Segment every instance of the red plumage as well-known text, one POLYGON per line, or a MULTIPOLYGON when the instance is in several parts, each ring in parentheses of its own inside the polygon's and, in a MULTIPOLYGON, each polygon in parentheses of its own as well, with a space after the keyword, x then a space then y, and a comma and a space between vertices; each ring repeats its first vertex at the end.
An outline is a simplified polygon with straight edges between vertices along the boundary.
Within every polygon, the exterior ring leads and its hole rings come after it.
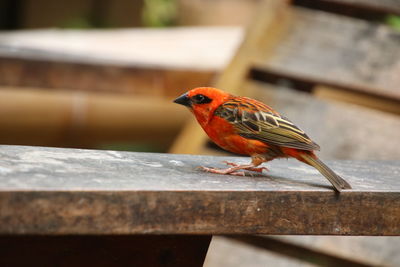
POLYGON ((267 105, 251 98, 234 96, 219 89, 208 87, 199 87, 191 90, 177 98, 174 102, 187 106, 192 112, 201 126, 210 138, 220 147, 233 153, 251 156, 252 160, 251 164, 245 165, 237 165, 233 163, 226 163, 234 167, 223 169, 218 169, 202 167, 205 171, 222 174, 244 175, 242 170, 261 171, 266 168, 256 168, 261 164, 276 158, 283 158, 292 157, 316 168, 330 181, 337 191, 351 188, 349 184, 318 159, 314 152, 320 147, 314 142, 298 127, 267 105))

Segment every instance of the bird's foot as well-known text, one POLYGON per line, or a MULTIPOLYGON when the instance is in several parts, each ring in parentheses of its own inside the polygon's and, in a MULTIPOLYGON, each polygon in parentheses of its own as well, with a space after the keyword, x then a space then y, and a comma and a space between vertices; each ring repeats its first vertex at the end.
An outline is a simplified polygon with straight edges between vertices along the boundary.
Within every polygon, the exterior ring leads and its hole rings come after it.
MULTIPOLYGON (((242 165, 243 166, 242 170, 243 169, 256 172, 262 173, 263 170, 269 171, 269 169, 265 167, 248 167, 248 165, 242 165)), ((224 161, 222 162, 230 166, 236 167, 240 167, 241 165, 238 165, 238 164, 226 161, 224 161)))
POLYGON ((206 172, 208 172, 213 173, 226 175, 226 174, 238 176, 246 176, 245 172, 243 171, 236 171, 238 170, 233 168, 221 169, 212 168, 201 166, 199 168, 206 172))

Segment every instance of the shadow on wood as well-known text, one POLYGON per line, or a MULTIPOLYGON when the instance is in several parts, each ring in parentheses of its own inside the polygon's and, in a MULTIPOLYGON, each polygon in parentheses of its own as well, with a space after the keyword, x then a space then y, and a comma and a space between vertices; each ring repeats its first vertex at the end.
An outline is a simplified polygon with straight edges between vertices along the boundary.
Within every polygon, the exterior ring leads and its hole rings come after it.
POLYGON ((202 266, 212 236, 195 236, 143 235, 129 236, 123 235, 111 236, 103 235, 97 236, 73 235, 71 236, 0 236, 0 265, 12 267, 17 266, 40 266, 44 267, 57 266, 61 267, 78 266, 150 266, 177 266, 181 267, 192 266, 202 266))

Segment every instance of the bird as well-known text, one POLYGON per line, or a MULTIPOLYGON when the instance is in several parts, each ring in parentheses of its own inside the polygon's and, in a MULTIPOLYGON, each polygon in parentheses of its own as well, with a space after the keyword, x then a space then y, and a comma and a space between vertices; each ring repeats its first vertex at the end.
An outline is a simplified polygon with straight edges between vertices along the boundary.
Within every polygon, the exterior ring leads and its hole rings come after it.
POLYGON ((336 191, 340 192, 344 189, 351 189, 351 185, 338 175, 317 157, 315 151, 320 150, 320 146, 310 139, 304 131, 269 106, 259 101, 246 97, 235 96, 222 90, 211 87, 198 87, 188 91, 175 99, 174 102, 185 106, 191 111, 200 125, 212 141, 225 150, 237 154, 251 156, 251 163, 241 165, 230 162, 225 162, 229 167, 224 169, 220 169, 200 166, 204 171, 218 174, 245 175, 245 171, 261 172, 268 169, 264 167, 258 167, 263 163, 278 158, 294 158, 315 168, 331 183, 336 191))

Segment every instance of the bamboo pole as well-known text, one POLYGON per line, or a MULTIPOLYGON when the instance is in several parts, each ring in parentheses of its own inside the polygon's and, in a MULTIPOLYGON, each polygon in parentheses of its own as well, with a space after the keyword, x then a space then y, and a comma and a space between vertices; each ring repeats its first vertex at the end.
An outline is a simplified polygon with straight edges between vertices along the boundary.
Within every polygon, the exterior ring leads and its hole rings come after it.
POLYGON ((154 143, 160 143, 167 145, 175 136, 189 115, 169 100, 162 98, 115 94, 108 94, 59 90, 55 91, 42 90, 37 88, 22 88, 0 87, 0 142, 8 144, 21 144, 52 145, 85 147, 103 143, 116 142, 128 142, 144 140, 154 143))

